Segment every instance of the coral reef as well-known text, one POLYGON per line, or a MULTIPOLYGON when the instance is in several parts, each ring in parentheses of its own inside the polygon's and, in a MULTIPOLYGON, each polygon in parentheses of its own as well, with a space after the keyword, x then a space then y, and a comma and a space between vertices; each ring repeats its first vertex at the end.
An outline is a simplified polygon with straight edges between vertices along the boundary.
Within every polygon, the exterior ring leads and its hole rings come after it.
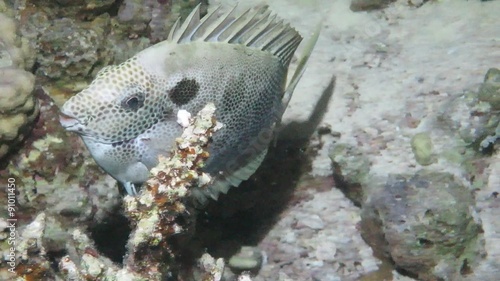
MULTIPOLYGON (((172 275, 171 280, 250 280, 249 273, 233 274, 243 269, 254 270, 247 265, 256 261, 260 270, 253 280, 364 280, 414 280, 401 274, 428 279, 443 277, 461 281, 483 280, 495 281, 500 274, 500 227, 499 212, 500 160, 498 148, 500 132, 498 119, 499 71, 492 67, 482 81, 483 73, 498 59, 497 42, 489 37, 497 31, 498 1, 429 1, 425 0, 393 1, 349 1, 367 12, 352 13, 348 1, 267 1, 282 16, 297 22, 297 28, 306 35, 315 22, 301 15, 324 15, 324 29, 311 63, 290 105, 285 122, 302 120, 332 73, 337 76, 334 103, 323 102, 328 111, 322 120, 329 128, 312 144, 317 145, 313 168, 314 179, 308 174, 310 152, 306 143, 278 142, 256 177, 213 202, 202 213, 189 207, 188 199, 172 204, 161 196, 127 200, 125 207, 115 182, 95 165, 77 137, 65 134, 57 123, 57 107, 66 96, 86 86, 87 80, 105 65, 122 61, 165 36, 170 22, 200 1, 190 0, 159 1, 111 0, 0 0, 0 25, 9 44, 9 51, 0 45, 0 86, 8 85, 16 94, 5 100, 9 103, 26 98, 19 109, 35 105, 26 89, 33 86, 33 76, 21 69, 35 72, 44 88, 35 86, 41 114, 22 150, 11 158, 6 169, 0 171, 0 183, 12 176, 18 185, 16 210, 17 226, 17 279, 9 270, 9 238, 14 237, 4 212, 0 214, 0 249, 5 262, 0 264, 0 280, 98 280, 107 277, 111 280, 145 280, 143 269, 156 276, 187 270, 189 277, 172 275), (103 247, 125 248, 125 241, 117 246, 116 241, 128 236, 127 218, 122 216, 124 207, 134 224, 133 237, 125 249, 110 258, 103 247), (118 228, 100 235, 104 242, 96 241, 96 231, 117 217, 122 217, 118 228), (262 254, 262 265, 258 255, 249 257, 238 252, 243 244, 262 254), (244 258, 245 267, 226 263, 220 258, 244 258), (13 33, 13 18, 19 21, 20 33, 13 33), (169 210, 163 212, 155 208, 154 200, 169 210), (167 258, 163 267, 155 268, 161 258, 167 258), (360 236, 360 229, 370 245, 375 245, 372 250, 360 236), (139 263, 141 251, 145 251, 146 261, 139 263), (459 258, 453 260, 449 255, 455 251, 459 258), (477 81, 483 82, 476 90, 462 90, 475 88, 477 81), (405 213, 404 222, 395 221, 405 213), (306 3, 321 3, 314 8, 306 3), (166 228, 153 229, 162 223, 166 228), (191 253, 195 245, 201 249, 191 253)), ((0 203, 7 205, 8 194, 0 189, 0 203)), ((214 1, 210 4, 234 5, 234 0, 214 1)), ((166 188, 168 194, 175 196, 190 193, 181 188, 177 194, 166 188)), ((291 130, 292 137, 304 137, 304 131, 291 130)), ((29 125, 15 134, 27 136, 29 125)))
POLYGON ((15 4, 18 8, 15 13, 21 24, 21 31, 24 37, 28 39, 30 46, 37 49, 35 69, 35 73, 51 90, 51 95, 72 93, 81 90, 98 71, 104 66, 121 62, 154 43, 165 39, 168 34, 168 29, 178 17, 184 15, 200 2, 204 5, 202 11, 206 11, 207 1, 196 0, 188 1, 181 0, 169 1, 138 1, 132 0, 118 1, 114 0, 98 1, 90 0, 82 1, 44 0, 46 1, 18 0, 15 4))
MULTIPOLYGON (((191 185, 195 182, 198 189, 210 183, 210 177, 201 171, 204 161, 208 156, 206 146, 214 132, 223 125, 216 122, 214 115, 215 107, 210 103, 192 119, 177 142, 177 148, 169 158, 161 158, 158 166, 151 170, 151 178, 145 184, 144 191, 137 197, 126 196, 124 200, 124 211, 134 227, 127 244, 127 251, 123 267, 119 267, 108 258, 100 253, 94 242, 85 233, 84 224, 66 223, 63 229, 70 229, 71 234, 59 228, 54 221, 50 224, 49 219, 58 220, 61 216, 74 217, 78 220, 86 219, 75 215, 91 215, 85 212, 89 197, 77 197, 77 190, 71 190, 73 197, 83 203, 71 202, 74 208, 70 210, 58 208, 58 202, 50 201, 45 205, 53 205, 37 215, 33 221, 19 230, 21 234, 15 249, 16 257, 16 272, 20 277, 40 280, 40 276, 57 276, 61 274, 68 280, 136 280, 164 280, 175 268, 175 249, 170 244, 172 237, 188 233, 196 214, 188 205, 191 185), (48 251, 55 252, 54 243, 59 244, 58 252, 67 254, 60 258, 59 265, 60 272, 55 272, 50 266, 48 251), (58 235, 60 240, 54 241, 58 235)), ((206 280, 217 281, 221 279, 224 263, 222 259, 215 260, 203 255, 200 262, 199 274, 206 280)), ((42 174, 34 184, 39 191, 31 193, 31 198, 24 192, 20 193, 19 201, 24 208, 35 207, 33 201, 38 196, 46 195, 39 202, 48 197, 45 190, 39 187, 47 175, 42 174)), ((51 183, 63 190, 69 188, 61 185, 61 181, 69 180, 63 172, 56 173, 51 183), (61 174, 63 178, 57 181, 61 174)), ((18 186, 30 186, 30 183, 18 182, 18 186)), ((106 206, 98 206, 101 212, 106 210, 106 206)), ((53 146, 49 151, 57 151, 53 146)), ((38 157, 45 152, 37 152, 38 157)), ((54 140, 56 136, 48 136, 54 140)), ((29 170, 28 166, 21 170, 29 170)), ((81 177, 89 179, 88 175, 81 177)), ((65 201, 56 197, 56 200, 65 201)), ((3 252, 7 250, 2 246, 3 252)))
POLYGON ((36 100, 33 95, 35 77, 30 73, 24 70, 31 68, 30 57, 31 51, 21 37, 18 35, 15 21, 7 14, 13 14, 0 0, 0 30, 2 30, 0 37, 0 146, 0 159, 21 143, 29 132, 34 121, 38 114, 38 105, 36 100))
POLYGON ((26 216, 31 215, 33 210, 44 211, 47 215, 48 225, 51 217, 56 216, 60 219, 70 223, 74 220, 79 222, 90 221, 102 221, 120 203, 115 181, 104 173, 94 162, 88 160, 89 155, 84 146, 78 138, 67 133, 58 123, 58 110, 53 101, 41 88, 36 91, 36 96, 40 103, 41 114, 25 146, 20 150, 19 154, 12 158, 6 169, 0 172, 3 177, 15 177, 19 187, 17 197, 21 212, 26 212, 26 216), (99 181, 100 186, 93 185, 99 181))
POLYGON ((112 58, 112 54, 106 43, 102 38, 109 34, 111 25, 109 15, 105 14, 96 18, 91 22, 80 23, 70 18, 53 19, 49 27, 50 32, 41 33, 38 39, 39 46, 37 57, 37 66, 36 75, 53 79, 59 79, 58 83, 69 82, 76 78, 81 78, 88 77, 93 69, 99 65, 107 65, 112 58))
MULTIPOLYGON (((15 191, 15 213, 17 220, 17 230, 22 233, 21 226, 26 225, 32 220, 41 220, 38 215, 43 211, 43 230, 44 252, 52 258, 65 250, 66 242, 70 235, 67 230, 79 226, 84 232, 90 226, 102 223, 117 212, 121 201, 115 180, 101 171, 99 167, 92 161, 84 160, 90 157, 78 137, 67 134, 58 122, 58 110, 53 101, 41 88, 35 90, 35 95, 40 104, 40 115, 22 149, 10 159, 6 168, 0 171, 0 178, 2 182, 10 178, 14 179, 17 187, 15 191)), ((32 259, 28 262, 20 264, 17 268, 19 275, 38 274, 46 270, 44 262, 32 259), (33 262, 39 266, 32 266, 33 262)), ((9 246, 5 236, 0 241, 0 248, 3 254, 8 252, 9 246)), ((6 206, 8 197, 5 190, 0 190, 0 202, 6 206)), ((27 251, 36 255, 39 251, 27 251)), ((2 267, 0 272, 5 273, 6 268, 2 267)), ((2 213, 3 220, 6 214, 2 213)))
POLYGON ((193 0, 185 1, 157 1, 125 0, 120 6, 117 15, 117 20, 122 26, 127 27, 128 32, 139 34, 149 33, 149 38, 154 42, 158 42, 165 39, 169 29, 179 17, 186 17, 192 9, 195 6, 199 3, 203 3, 201 13, 205 15, 208 1, 204 0, 198 1, 193 0))

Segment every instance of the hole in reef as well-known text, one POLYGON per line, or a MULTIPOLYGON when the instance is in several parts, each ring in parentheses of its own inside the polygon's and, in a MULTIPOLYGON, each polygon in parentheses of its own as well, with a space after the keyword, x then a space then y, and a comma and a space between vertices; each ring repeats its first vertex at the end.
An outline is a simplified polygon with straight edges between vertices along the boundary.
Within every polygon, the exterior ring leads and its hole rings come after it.
POLYGON ((432 218, 434 215, 432 210, 429 209, 425 211, 424 217, 427 218, 432 218))
POLYGON ((396 265, 395 268, 396 271, 402 275, 418 280, 418 274, 415 273, 403 268, 396 265))
POLYGON ((120 7, 124 1, 125 0, 116 0, 118 1, 114 2, 108 10, 107 12, 108 12, 111 17, 113 17, 117 16, 118 12, 118 11, 120 7))
POLYGON ((462 265, 460 269, 460 274, 463 276, 468 275, 472 273, 473 273, 473 271, 469 264, 467 259, 464 259, 462 265))
POLYGON ((89 228, 91 239, 95 241, 97 250, 113 261, 121 264, 123 262, 123 258, 126 252, 126 244, 131 231, 127 218, 124 216, 117 209, 117 214, 98 224, 94 225, 89 228))
POLYGON ((418 238, 417 240, 420 246, 422 246, 422 247, 427 249, 433 247, 434 243, 431 241, 427 239, 423 238, 418 238))
POLYGON ((47 257, 50 263, 50 265, 51 269, 58 273, 59 269, 59 263, 62 257, 66 255, 68 253, 64 250, 60 250, 62 251, 51 251, 47 252, 47 257))

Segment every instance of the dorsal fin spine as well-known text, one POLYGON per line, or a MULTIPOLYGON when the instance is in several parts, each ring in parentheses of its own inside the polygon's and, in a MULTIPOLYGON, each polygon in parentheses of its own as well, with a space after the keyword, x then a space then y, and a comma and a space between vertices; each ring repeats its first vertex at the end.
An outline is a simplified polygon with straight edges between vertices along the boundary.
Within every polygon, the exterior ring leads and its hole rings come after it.
POLYGON ((261 16, 261 18, 255 21, 252 26, 247 29, 245 33, 240 36, 244 37, 246 36, 248 37, 241 41, 241 43, 242 41, 246 46, 249 41, 260 33, 263 29, 263 22, 267 22, 271 13, 268 9, 261 16))
POLYGON ((218 24, 213 26, 212 31, 202 40, 209 42, 217 42, 219 36, 225 29, 229 25, 236 19, 232 18, 231 18, 235 12, 236 6, 231 9, 231 11, 221 18, 223 19, 218 22, 215 22, 218 24))
POLYGON ((198 28, 200 24, 200 8, 201 4, 200 2, 193 10, 186 19, 184 23, 181 28, 182 32, 181 32, 177 41, 179 43, 188 42, 191 40, 191 36, 196 30, 196 28, 198 28))
POLYGON ((286 67, 302 38, 298 32, 269 11, 267 5, 261 6, 247 10, 238 16, 234 16, 236 7, 221 17, 217 15, 218 8, 213 11, 200 20, 200 5, 198 5, 189 15, 185 21, 180 26, 178 20, 174 25, 169 33, 168 40, 180 44, 196 41, 215 42, 234 44, 239 44, 269 52, 276 56, 286 67))
POLYGON ((175 22, 171 29, 167 38, 168 41, 173 41, 174 34, 175 34, 179 27, 180 22, 180 18, 178 18, 175 22))
POLYGON ((271 31, 270 27, 276 18, 278 16, 274 15, 271 15, 268 20, 267 24, 265 26, 259 33, 254 36, 250 42, 248 42, 247 46, 254 46, 254 47, 258 45, 257 42, 264 37, 271 31))
POLYGON ((219 5, 215 10, 203 17, 203 18, 199 26, 193 34, 192 37, 193 40, 198 40, 203 36, 206 31, 213 23, 217 21, 218 17, 217 14, 219 11, 221 7, 219 5), (196 33, 200 33, 199 35, 196 33))

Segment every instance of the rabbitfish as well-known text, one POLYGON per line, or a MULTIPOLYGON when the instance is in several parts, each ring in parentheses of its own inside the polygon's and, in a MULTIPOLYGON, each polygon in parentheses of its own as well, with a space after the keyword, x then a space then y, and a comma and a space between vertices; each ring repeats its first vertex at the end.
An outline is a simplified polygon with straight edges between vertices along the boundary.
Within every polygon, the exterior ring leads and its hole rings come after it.
POLYGON ((239 16, 235 16, 235 9, 219 17, 219 8, 200 19, 199 5, 181 25, 177 20, 167 39, 140 52, 121 64, 103 68, 88 87, 69 99, 61 109, 60 122, 65 129, 79 134, 98 165, 123 185, 130 195, 137 194, 136 187, 148 179, 150 169, 158 164, 158 155, 169 153, 183 129, 177 122, 177 112, 182 109, 195 114, 211 101, 216 107, 216 119, 224 125, 214 136, 209 148, 210 155, 203 169, 214 178, 213 184, 194 194, 202 201, 208 197, 217 198, 220 192, 227 192, 230 186, 236 186, 253 174, 265 156, 275 128, 281 119, 292 93, 304 70, 304 66, 317 38, 317 33, 313 36, 287 88, 286 86, 288 66, 302 38, 297 31, 271 13, 265 5, 248 10, 239 16))

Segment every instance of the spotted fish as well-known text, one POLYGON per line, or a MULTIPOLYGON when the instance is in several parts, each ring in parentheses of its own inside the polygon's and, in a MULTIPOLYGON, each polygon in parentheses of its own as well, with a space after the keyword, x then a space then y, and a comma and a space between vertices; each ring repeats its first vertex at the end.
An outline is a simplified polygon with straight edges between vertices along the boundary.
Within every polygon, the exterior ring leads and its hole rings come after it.
POLYGON ((216 107, 216 117, 224 126, 214 136, 209 148, 210 155, 203 169, 214 178, 213 184, 207 188, 194 190, 195 195, 201 202, 210 197, 216 199, 221 192, 226 193, 231 186, 236 186, 251 176, 262 162, 277 125, 305 68, 304 67, 317 39, 318 32, 313 35, 292 79, 286 88, 288 66, 302 38, 298 32, 271 13, 267 6, 255 7, 235 17, 235 8, 219 17, 219 8, 200 19, 199 5, 181 25, 179 19, 172 28, 167 39, 140 52, 121 64, 103 68, 88 87, 69 99, 61 108, 60 122, 65 129, 79 134, 98 165, 122 184, 130 196, 137 193, 136 187, 147 180, 151 168, 158 164, 158 156, 168 154, 174 144, 174 139, 182 134, 182 128, 177 122, 177 111, 186 110, 195 114, 211 101, 216 107))

